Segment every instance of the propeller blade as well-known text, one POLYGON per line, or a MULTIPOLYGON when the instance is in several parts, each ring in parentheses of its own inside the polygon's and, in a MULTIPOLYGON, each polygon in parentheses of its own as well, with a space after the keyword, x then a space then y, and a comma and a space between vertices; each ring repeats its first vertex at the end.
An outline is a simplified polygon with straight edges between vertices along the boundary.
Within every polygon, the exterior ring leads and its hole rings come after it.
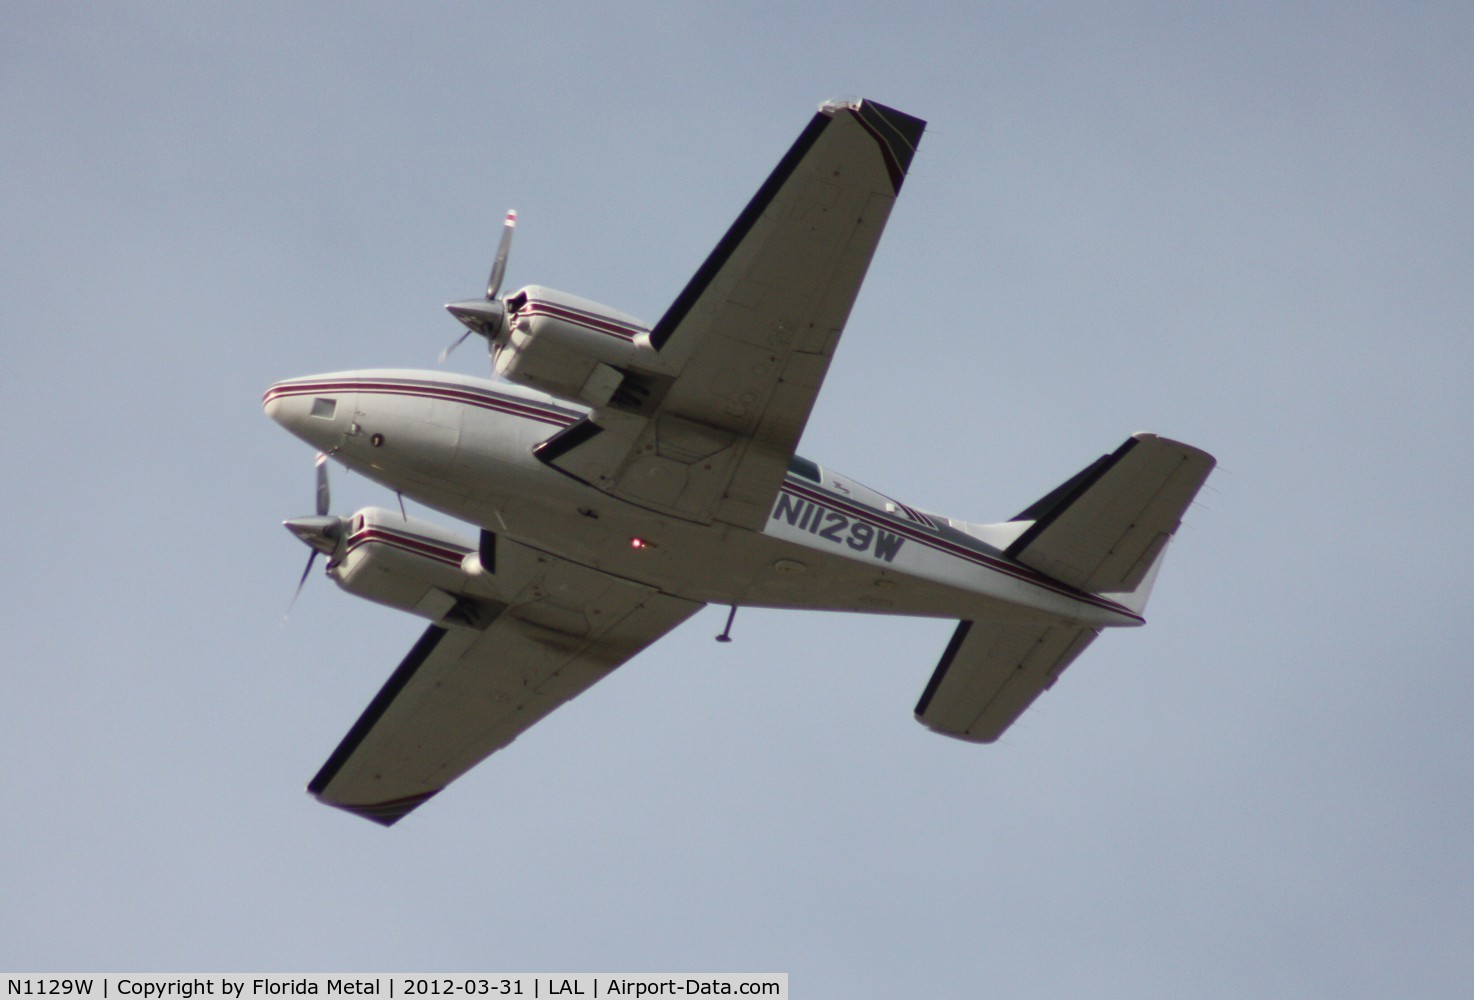
POLYGON ((292 519, 283 522, 284 526, 312 549, 283 620, 284 624, 294 607, 313 568, 317 555, 321 552, 333 556, 344 533, 346 523, 343 518, 328 516, 331 500, 327 466, 328 456, 327 452, 319 452, 315 457, 316 477, 316 516, 292 519))
POLYGON ((484 299, 450 303, 445 307, 459 321, 467 327, 467 331, 445 348, 439 356, 439 363, 443 365, 451 353, 461 345, 471 331, 485 337, 492 346, 505 323, 506 305, 495 297, 499 292, 505 275, 508 257, 516 223, 516 211, 512 210, 507 213, 503 231, 489 276, 484 299))
POLYGON ((485 298, 489 301, 494 300, 499 292, 505 272, 508 255, 516 222, 516 210, 509 210, 505 219, 503 231, 494 262, 489 276, 485 298))
POLYGON ((287 615, 289 615, 301 593, 315 561, 318 551, 314 548, 310 552, 308 561, 287 610, 287 615))
POLYGON ((330 489, 326 464, 329 456, 324 452, 319 452, 316 457, 316 513, 319 518, 327 515, 330 507, 330 489))
POLYGON ((439 365, 444 365, 448 357, 454 350, 460 346, 471 333, 472 329, 468 327, 466 331, 449 345, 440 353, 438 361, 439 365))

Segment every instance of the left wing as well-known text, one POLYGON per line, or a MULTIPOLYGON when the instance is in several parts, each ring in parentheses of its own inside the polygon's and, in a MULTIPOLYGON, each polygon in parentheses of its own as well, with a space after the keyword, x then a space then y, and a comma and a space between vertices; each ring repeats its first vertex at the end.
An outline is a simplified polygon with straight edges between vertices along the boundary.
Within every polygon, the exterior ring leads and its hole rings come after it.
POLYGON ((648 337, 673 379, 633 387, 638 405, 608 406, 549 440, 536 452, 543 461, 615 495, 647 507, 704 524, 715 520, 760 529, 780 486, 926 123, 873 102, 823 106, 648 337))
MULTIPOLYGON (((695 613, 703 605, 520 546, 531 565, 526 584, 509 604, 499 607, 484 628, 431 625, 307 787, 319 800, 389 826, 439 792, 442 788, 695 613)), ((505 540, 499 561, 514 554, 505 540)))

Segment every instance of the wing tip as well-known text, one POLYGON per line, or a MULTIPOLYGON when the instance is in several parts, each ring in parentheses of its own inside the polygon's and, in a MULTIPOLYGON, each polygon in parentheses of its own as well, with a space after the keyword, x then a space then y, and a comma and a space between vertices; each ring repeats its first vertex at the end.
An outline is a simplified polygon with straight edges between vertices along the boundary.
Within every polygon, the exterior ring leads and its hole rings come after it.
POLYGON ((895 193, 899 191, 926 125, 925 121, 869 100, 824 102, 698 270, 648 335, 649 345, 659 352, 712 280, 828 127, 842 113, 849 112, 876 142, 895 193))
POLYGON ((1217 466, 1217 461, 1214 455, 1203 449, 1185 442, 1147 431, 1138 431, 1132 435, 1131 440, 1178 451, 1184 458, 1205 465, 1208 471, 1217 466))
POLYGON ((927 124, 924 120, 871 100, 861 100, 847 106, 859 122, 876 141, 879 146, 895 191, 899 193, 927 124))
POLYGON ((427 629, 309 783, 307 791, 320 798, 324 789, 332 782, 389 706, 433 652, 449 630, 433 623, 427 629))
POLYGON ((320 791, 309 786, 309 791, 322 803, 348 812, 386 827, 392 826, 409 813, 437 795, 441 789, 435 789, 425 792, 376 803, 352 803, 335 801, 323 795, 320 791))
POLYGON ((928 720, 919 713, 914 713, 915 720, 932 733, 967 743, 982 745, 988 745, 996 743, 1002 737, 1002 731, 983 734, 974 734, 970 732, 944 728, 928 720))

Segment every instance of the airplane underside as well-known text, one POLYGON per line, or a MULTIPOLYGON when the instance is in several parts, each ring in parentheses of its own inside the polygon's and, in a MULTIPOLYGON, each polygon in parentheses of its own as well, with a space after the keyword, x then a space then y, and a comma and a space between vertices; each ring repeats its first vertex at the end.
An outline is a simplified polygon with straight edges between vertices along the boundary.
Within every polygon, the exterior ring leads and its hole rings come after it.
POLYGON ((467 332, 485 339, 497 381, 415 370, 347 371, 280 381, 264 395, 267 415, 320 451, 316 514, 285 523, 311 549, 303 582, 321 554, 329 577, 345 591, 426 619, 427 629, 307 786, 321 801, 389 826, 708 604, 929 616, 958 622, 913 711, 919 722, 940 733, 976 743, 996 741, 1106 627, 1140 625, 1168 543, 1215 462, 1201 450, 1151 434, 1137 434, 1007 522, 972 524, 915 509, 794 453, 926 123, 871 101, 824 104, 660 319, 651 327, 620 311, 536 284, 501 294, 517 214, 507 216, 484 296, 446 306, 467 332), (467 534, 385 507, 333 515, 326 466, 328 457, 417 502, 475 526, 467 534))

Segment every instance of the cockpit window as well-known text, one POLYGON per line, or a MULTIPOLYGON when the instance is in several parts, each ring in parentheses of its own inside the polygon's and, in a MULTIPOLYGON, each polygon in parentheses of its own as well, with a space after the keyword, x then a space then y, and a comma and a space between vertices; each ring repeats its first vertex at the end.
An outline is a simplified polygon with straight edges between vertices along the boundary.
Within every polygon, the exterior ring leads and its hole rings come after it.
POLYGON ((822 475, 817 464, 807 459, 795 455, 791 460, 789 468, 792 473, 817 483, 822 483, 822 475))
POLYGON ((311 416, 331 419, 334 417, 336 409, 336 400, 332 398, 322 397, 316 397, 313 401, 311 411, 311 416))

